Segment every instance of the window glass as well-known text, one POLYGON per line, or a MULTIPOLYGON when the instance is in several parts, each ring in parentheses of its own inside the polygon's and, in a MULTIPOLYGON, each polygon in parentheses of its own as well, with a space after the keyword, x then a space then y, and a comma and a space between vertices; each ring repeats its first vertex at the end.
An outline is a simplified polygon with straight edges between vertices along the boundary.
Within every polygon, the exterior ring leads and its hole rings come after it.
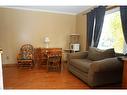
POLYGON ((115 50, 115 52, 122 53, 123 53, 124 48, 125 44, 124 39, 122 28, 120 16, 120 11, 118 11, 108 14, 105 15, 104 22, 101 35, 99 43, 98 48, 103 49, 114 48, 115 50))

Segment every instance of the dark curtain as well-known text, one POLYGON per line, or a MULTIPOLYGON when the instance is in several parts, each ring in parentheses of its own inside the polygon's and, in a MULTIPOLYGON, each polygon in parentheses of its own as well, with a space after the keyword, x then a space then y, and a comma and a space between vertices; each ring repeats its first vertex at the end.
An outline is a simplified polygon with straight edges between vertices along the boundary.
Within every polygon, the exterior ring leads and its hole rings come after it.
POLYGON ((124 38, 127 44, 127 6, 121 6, 120 9, 121 18, 122 26, 124 37, 124 38))
POLYGON ((94 20, 94 18, 95 14, 93 9, 91 12, 87 13, 87 38, 88 46, 91 46, 93 34, 94 20))
POLYGON ((94 33, 94 37, 93 46, 96 47, 98 46, 99 41, 102 30, 104 19, 106 8, 105 6, 99 6, 99 7, 94 9, 95 11, 95 22, 94 33))

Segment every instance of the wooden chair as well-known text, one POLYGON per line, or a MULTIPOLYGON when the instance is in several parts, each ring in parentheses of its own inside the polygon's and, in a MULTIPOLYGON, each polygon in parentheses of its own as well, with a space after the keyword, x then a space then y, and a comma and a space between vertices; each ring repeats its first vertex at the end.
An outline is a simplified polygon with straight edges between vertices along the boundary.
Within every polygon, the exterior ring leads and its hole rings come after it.
POLYGON ((62 49, 60 50, 49 50, 47 53, 47 59, 48 57, 47 63, 47 67, 48 71, 52 71, 56 70, 57 71, 61 71, 61 65, 62 53, 62 49))
POLYGON ((33 58, 34 50, 33 46, 29 44, 26 44, 22 46, 20 50, 20 52, 17 56, 18 67, 27 67, 25 66, 30 67, 32 68, 34 66, 34 62, 33 58))

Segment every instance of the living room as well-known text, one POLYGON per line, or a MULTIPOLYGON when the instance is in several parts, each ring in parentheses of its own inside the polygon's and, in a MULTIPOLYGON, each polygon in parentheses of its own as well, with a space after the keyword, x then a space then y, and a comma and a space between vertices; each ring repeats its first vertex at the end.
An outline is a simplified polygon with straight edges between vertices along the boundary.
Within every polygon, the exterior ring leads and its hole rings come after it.
MULTIPOLYGON (((125 13, 127 11, 127 7, 115 6, 62 6, 64 7, 56 6, 50 6, 44 7, 42 6, 38 7, 1 7, 0 10, 0 26, 0 47, 3 51, 2 55, 3 73, 3 83, 4 89, 107 89, 105 88, 112 89, 119 89, 126 88, 125 84, 123 88, 123 77, 125 78, 124 82, 126 85, 126 78, 123 73, 123 61, 127 62, 123 57, 126 52, 126 29, 124 25, 126 20, 123 16, 127 16, 125 13), (47 69, 47 60, 45 66, 40 66, 36 61, 32 68, 23 68, 25 67, 18 68, 18 63, 22 63, 25 61, 19 62, 17 56, 20 52, 22 46, 27 44, 32 45, 34 51, 38 48, 46 49, 46 56, 48 49, 58 49, 58 48, 62 49, 61 52, 62 59, 61 60, 61 65, 60 72, 54 70, 49 72, 47 69), (111 20, 112 15, 110 16, 107 14, 112 14, 116 12, 119 12, 118 16, 119 20, 123 17, 121 27, 121 31, 116 34, 115 36, 120 42, 116 44, 114 39, 108 38, 110 33, 103 31, 108 27, 105 21, 111 20), (71 46, 70 41, 70 37, 73 36, 78 35, 79 38, 77 43, 74 44, 79 44, 79 50, 75 51, 71 46), (78 76, 76 72, 80 72, 75 70, 72 65, 82 67, 77 69, 86 70, 82 72, 91 73, 83 76, 93 76, 85 80, 86 77, 78 76), (79 62, 79 54, 81 59, 87 57, 93 61, 97 62, 92 62, 87 60, 89 65, 90 66, 86 65, 85 68, 81 65, 79 66, 80 63, 83 64, 85 63, 79 62), (92 12, 95 13, 94 18, 97 20, 92 22, 92 12), (111 40, 105 43, 105 38, 111 40), (95 31, 100 31, 93 33, 95 27, 95 31), (94 82, 97 83, 94 88, 94 82), (98 19, 101 20, 100 24, 98 20, 98 19), (120 46, 118 49, 116 45, 120 46), (94 55, 95 52, 98 55, 94 55), (78 58, 78 64, 76 62, 78 58), (103 62, 102 59, 106 59, 103 62), (101 65, 105 63, 106 65, 101 65), (105 15, 109 16, 109 18, 106 16, 105 15), (96 26, 98 22, 99 24, 96 26), (121 37, 121 41, 119 37, 121 37), (46 42, 46 38, 48 41, 46 42), (88 69, 92 68, 92 70, 88 69), (92 80, 92 78, 96 80, 92 80), (90 26, 93 25, 93 27, 90 26), (102 52, 102 54, 99 53, 102 52), (107 65, 108 64, 112 66, 107 65)), ((120 22, 116 23, 119 24, 120 22)))
MULTIPOLYGON (((26 44, 30 44, 35 48, 40 48, 38 47, 45 48, 46 48, 46 44, 44 42, 44 38, 47 37, 51 40, 50 41, 48 48, 62 48, 62 50, 70 48, 69 47, 69 35, 72 34, 80 34, 80 38, 85 38, 81 36, 85 36, 85 32, 81 34, 75 31, 78 31, 77 27, 80 29, 81 26, 83 22, 82 23, 82 19, 86 21, 86 17, 81 15, 83 13, 76 15, 74 13, 56 12, 52 11, 50 12, 46 11, 46 12, 40 9, 38 8, 40 7, 23 7, 19 8, 15 7, 10 8, 6 7, 8 8, 0 8, 1 13, 0 11, 2 17, 1 22, 3 22, 1 26, 1 47, 3 50, 3 63, 7 65, 10 64, 14 65, 16 63, 17 65, 17 59, 16 54, 17 56, 22 45, 26 44), (77 25, 77 20, 78 22, 79 20, 78 24, 81 24, 78 26, 77 25), (5 32, 6 30, 6 34, 5 36, 5 32)), ((66 60, 66 55, 64 54, 63 53, 62 59, 63 61, 66 60)), ((60 8, 62 9, 64 7, 50 7, 53 8, 60 8)), ((81 7, 81 8, 83 12, 85 7, 81 7)), ((86 31, 85 28, 86 30, 85 26, 84 29, 81 31, 86 31)), ((81 49, 86 48, 82 46, 81 49)), ((88 7, 86 7, 86 9, 90 8, 88 7)), ((68 7, 68 9, 70 8, 72 7, 68 7)), ((84 41, 81 43, 85 43, 84 41)), ((73 10, 75 7, 73 8, 72 6, 73 10)))

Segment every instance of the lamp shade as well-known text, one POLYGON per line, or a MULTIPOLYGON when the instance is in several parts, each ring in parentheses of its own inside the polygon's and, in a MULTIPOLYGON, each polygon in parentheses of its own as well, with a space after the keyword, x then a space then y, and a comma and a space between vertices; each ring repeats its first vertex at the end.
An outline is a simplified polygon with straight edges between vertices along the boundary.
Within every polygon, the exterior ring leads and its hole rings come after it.
POLYGON ((44 41, 45 43, 49 43, 50 41, 51 40, 47 37, 44 37, 44 41))

